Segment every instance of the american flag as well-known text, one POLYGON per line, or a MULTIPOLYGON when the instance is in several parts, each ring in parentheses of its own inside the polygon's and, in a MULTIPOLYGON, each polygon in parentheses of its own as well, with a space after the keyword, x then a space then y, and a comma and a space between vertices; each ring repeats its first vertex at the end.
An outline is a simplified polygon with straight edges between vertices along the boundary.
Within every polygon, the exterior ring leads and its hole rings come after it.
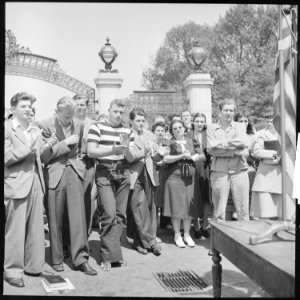
MULTIPOLYGON (((291 34, 292 26, 291 14, 285 14, 282 9, 280 15, 282 23, 281 29, 282 33, 282 38, 279 42, 279 50, 282 49, 283 65, 283 76, 284 98, 284 102, 285 110, 282 116, 285 123, 285 147, 286 151, 282 155, 286 154, 286 193, 292 198, 293 184, 294 168, 296 152, 296 77, 296 73, 293 55, 292 46, 294 45, 292 33, 291 34)), ((274 126, 279 135, 281 136, 280 124, 281 120, 280 97, 280 81, 279 58, 279 54, 278 52, 276 63, 274 94, 273 100, 274 110, 274 126)))

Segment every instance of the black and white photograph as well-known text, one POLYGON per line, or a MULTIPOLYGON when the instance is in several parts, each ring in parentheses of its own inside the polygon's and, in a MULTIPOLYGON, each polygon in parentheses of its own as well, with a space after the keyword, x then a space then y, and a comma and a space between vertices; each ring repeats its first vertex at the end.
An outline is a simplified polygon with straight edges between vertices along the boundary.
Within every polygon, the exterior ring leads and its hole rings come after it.
POLYGON ((7 2, 1 4, 5 37, 5 53, 1 70, 3 77, 3 188, 1 264, 3 268, 1 292, 4 297, 39 296, 156 298, 294 298, 300 295, 298 286, 299 240, 300 158, 297 90, 298 44, 298 5, 282 3, 273 4, 205 3, 7 2))

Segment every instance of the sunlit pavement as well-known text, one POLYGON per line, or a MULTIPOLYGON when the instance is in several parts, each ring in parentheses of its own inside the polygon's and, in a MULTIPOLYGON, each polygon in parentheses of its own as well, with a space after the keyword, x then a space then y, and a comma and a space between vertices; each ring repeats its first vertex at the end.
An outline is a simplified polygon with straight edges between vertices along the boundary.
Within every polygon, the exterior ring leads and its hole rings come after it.
MULTIPOLYGON (((156 256, 151 253, 145 255, 141 255, 128 244, 124 233, 122 239, 122 245, 123 255, 129 266, 113 268, 108 272, 102 271, 99 267, 99 234, 95 228, 89 238, 89 243, 92 251, 89 261, 90 265, 98 271, 98 276, 88 276, 79 271, 74 271, 72 265, 70 258, 66 259, 64 265, 65 271, 59 273, 62 277, 69 278, 76 289, 65 294, 67 296, 96 296, 149 297, 213 297, 211 271, 212 261, 211 256, 208 256, 209 244, 209 239, 195 240, 196 244, 195 248, 177 248, 173 241, 173 233, 166 229, 158 229, 158 235, 163 241, 161 244, 163 249, 161 256, 156 256), (165 291, 162 286, 158 283, 153 274, 157 272, 175 272, 179 270, 188 271, 193 271, 207 283, 208 288, 199 292, 187 293, 182 294, 165 291)), ((226 259, 222 255, 222 297, 269 297, 269 295, 226 259)), ((3 281, 3 295, 46 295, 41 283, 41 278, 29 277, 24 275, 25 288, 16 288, 3 281)), ((47 233, 46 258, 46 269, 55 273, 49 264, 50 260, 49 242, 47 233)), ((48 294, 56 296, 56 294, 48 294)))

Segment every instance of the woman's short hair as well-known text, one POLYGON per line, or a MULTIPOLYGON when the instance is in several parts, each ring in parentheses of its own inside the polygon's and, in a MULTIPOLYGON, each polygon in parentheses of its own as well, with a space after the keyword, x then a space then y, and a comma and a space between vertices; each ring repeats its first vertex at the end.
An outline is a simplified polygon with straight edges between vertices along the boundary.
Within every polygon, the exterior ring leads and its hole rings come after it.
MULTIPOLYGON (((194 114, 193 118, 193 122, 195 122, 195 119, 198 118, 204 118, 204 119, 206 123, 206 115, 202 113, 198 113, 194 114)), ((194 124, 192 122, 192 130, 196 129, 195 128, 194 124)), ((204 126, 203 130, 206 130, 206 126, 204 126)))
POLYGON ((161 127, 164 128, 165 132, 167 129, 167 127, 165 123, 161 122, 159 122, 155 123, 152 127, 152 131, 154 134, 154 130, 155 131, 157 127, 161 127))
POLYGON ((169 127, 169 131, 173 137, 173 125, 176 123, 181 123, 183 127, 184 128, 185 128, 184 124, 182 120, 180 120, 174 119, 176 120, 172 120, 169 127))
POLYGON ((19 101, 23 100, 27 101, 28 99, 31 103, 31 104, 35 102, 36 100, 36 98, 32 95, 25 92, 21 92, 16 94, 11 98, 10 103, 11 107, 16 107, 19 102, 19 101))

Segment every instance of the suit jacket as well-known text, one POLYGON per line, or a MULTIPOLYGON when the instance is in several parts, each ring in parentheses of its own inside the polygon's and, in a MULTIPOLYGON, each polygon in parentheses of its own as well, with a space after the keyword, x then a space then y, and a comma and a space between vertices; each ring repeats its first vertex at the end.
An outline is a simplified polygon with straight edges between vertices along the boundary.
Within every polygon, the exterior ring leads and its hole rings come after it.
POLYGON ((58 121, 57 117, 52 117, 37 124, 42 130, 42 134, 45 139, 49 139, 54 132, 58 141, 53 147, 47 151, 45 151, 41 157, 42 161, 44 164, 44 174, 46 186, 50 189, 55 189, 57 186, 62 176, 68 160, 72 166, 81 179, 84 180, 85 170, 85 166, 82 161, 78 157, 79 152, 80 154, 81 142, 83 134, 83 122, 77 119, 73 118, 73 123, 71 129, 71 135, 75 134, 79 135, 79 144, 71 145, 66 145, 64 141, 66 137, 65 137, 61 126, 58 121))
POLYGON ((84 122, 84 129, 83 134, 81 147, 81 151, 83 154, 87 154, 87 146, 88 132, 92 124, 96 122, 92 119, 88 117, 85 117, 84 122))
POLYGON ((11 199, 22 199, 28 196, 32 186, 34 175, 34 169, 36 168, 40 180, 43 193, 45 193, 45 187, 40 156, 42 151, 42 138, 40 129, 36 126, 32 129, 31 133, 38 136, 34 147, 37 149, 36 154, 33 153, 23 132, 20 127, 14 127, 12 120, 8 120, 5 124, 5 143, 4 166, 4 197, 11 199))
POLYGON ((130 164, 130 168, 131 176, 130 180, 131 184, 130 188, 133 189, 140 174, 144 166, 146 166, 147 173, 148 173, 151 179, 153 186, 158 186, 158 175, 152 159, 150 153, 145 156, 144 146, 147 143, 153 143, 155 139, 155 135, 151 132, 147 130, 143 130, 143 134, 144 145, 140 142, 135 135, 133 144, 129 146, 129 149, 125 155, 125 157, 130 164), (145 158, 145 163, 143 160, 145 158))

